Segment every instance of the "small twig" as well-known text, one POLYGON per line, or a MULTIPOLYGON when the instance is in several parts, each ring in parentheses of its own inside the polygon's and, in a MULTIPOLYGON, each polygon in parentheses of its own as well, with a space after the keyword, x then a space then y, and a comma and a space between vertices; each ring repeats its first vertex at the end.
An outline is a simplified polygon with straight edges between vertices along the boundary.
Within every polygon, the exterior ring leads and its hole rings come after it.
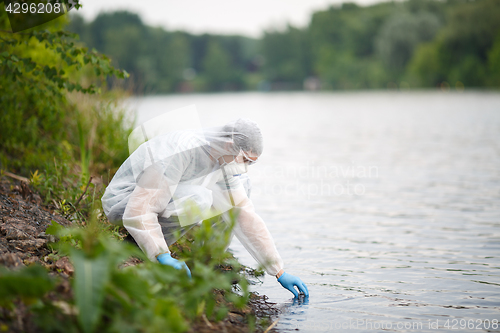
POLYGON ((209 328, 213 329, 213 326, 212 325, 208 320, 204 312, 202 316, 202 317, 209 328))
POLYGON ((266 333, 267 333, 278 323, 279 319, 277 319, 263 332, 266 333))
POLYGON ((4 174, 9 177, 19 180, 23 182, 29 183, 29 179, 25 177, 19 176, 9 172, 5 171, 4 174))
POLYGON ((77 201, 74 206, 74 207, 76 211, 76 206, 77 208, 79 204, 86 192, 92 180, 92 177, 90 177, 88 182, 83 193, 82 193, 77 201))
POLYGON ((22 311, 20 307, 14 312, 17 314, 18 326, 20 331, 23 331, 23 324, 22 311))
POLYGON ((60 209, 59 205, 56 200, 52 198, 52 201, 56 208, 56 209, 60 209))
POLYGON ((232 313, 239 314, 237 315, 245 316, 245 313, 235 310, 233 311, 229 311, 232 313))

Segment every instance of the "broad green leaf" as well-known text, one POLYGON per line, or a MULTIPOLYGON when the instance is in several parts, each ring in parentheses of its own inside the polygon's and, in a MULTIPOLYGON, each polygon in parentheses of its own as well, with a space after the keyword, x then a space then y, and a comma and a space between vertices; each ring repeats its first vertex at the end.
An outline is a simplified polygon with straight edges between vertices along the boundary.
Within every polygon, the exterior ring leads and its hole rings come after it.
POLYGON ((59 233, 65 228, 53 220, 52 219, 51 224, 46 230, 45 233, 49 235, 59 236, 59 233))
POLYGON ((73 285, 76 304, 79 310, 79 314, 78 319, 82 329, 85 333, 93 332, 99 321, 102 310, 102 304, 104 297, 104 289, 109 279, 110 259, 107 253, 103 253, 95 258, 89 258, 81 251, 75 250, 71 250, 71 257, 75 270, 75 276, 73 285))

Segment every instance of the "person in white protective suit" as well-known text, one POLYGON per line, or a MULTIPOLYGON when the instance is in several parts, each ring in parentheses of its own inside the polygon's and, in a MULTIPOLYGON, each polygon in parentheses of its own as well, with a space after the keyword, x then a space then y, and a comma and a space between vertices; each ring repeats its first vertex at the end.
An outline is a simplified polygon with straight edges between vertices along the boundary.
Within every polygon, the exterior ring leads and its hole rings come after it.
MULTIPOLYGON (((137 244, 151 260, 180 269, 185 268, 190 276, 188 267, 170 256, 169 245, 175 244, 178 229, 181 236, 211 211, 224 212, 234 208, 238 210, 237 219, 233 233, 256 260, 265 267, 267 273, 277 277, 282 286, 298 297, 297 289, 308 297, 307 287, 299 278, 284 272, 283 262, 276 248, 273 240, 262 218, 256 213, 249 197, 251 189, 249 179, 246 173, 248 166, 256 162, 263 151, 263 140, 261 132, 257 124, 249 119, 238 119, 223 126, 198 130, 177 131, 158 136, 140 145, 121 166, 108 186, 102 199, 104 212, 110 221, 122 223, 137 244), (192 216, 192 202, 199 208, 199 216, 192 216)), ((229 216, 226 212, 222 217, 229 224, 229 216)))

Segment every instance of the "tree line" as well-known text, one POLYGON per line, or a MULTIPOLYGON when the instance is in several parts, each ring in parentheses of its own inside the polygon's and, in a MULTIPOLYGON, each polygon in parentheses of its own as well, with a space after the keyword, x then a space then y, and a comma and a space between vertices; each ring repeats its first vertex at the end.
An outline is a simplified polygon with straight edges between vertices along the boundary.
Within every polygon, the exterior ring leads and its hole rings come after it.
POLYGON ((182 31, 167 31, 161 28, 145 25, 137 14, 124 11, 99 14, 92 22, 85 22, 79 15, 72 18, 69 29, 79 34, 84 43, 110 56, 116 64, 131 74, 129 81, 135 93, 159 93, 207 91, 318 89, 345 89, 422 88, 437 87, 462 90, 466 87, 500 87, 500 2, 496 0, 409 0, 401 2, 386 2, 364 7, 349 2, 313 13, 308 27, 300 28, 289 25, 284 29, 267 30, 260 39, 236 36, 205 34, 197 35, 182 31))

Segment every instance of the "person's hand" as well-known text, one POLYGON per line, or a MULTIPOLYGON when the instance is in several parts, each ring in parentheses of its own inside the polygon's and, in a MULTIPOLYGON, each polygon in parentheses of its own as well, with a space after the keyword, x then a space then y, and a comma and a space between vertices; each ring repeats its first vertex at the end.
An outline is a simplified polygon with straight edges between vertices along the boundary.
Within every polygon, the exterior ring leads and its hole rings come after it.
POLYGON ((294 297, 292 301, 294 302, 291 304, 300 306, 303 305, 308 305, 309 303, 309 296, 306 296, 302 294, 301 293, 298 297, 294 297))
POLYGON ((185 262, 182 262, 174 258, 172 258, 170 253, 164 253, 157 256, 157 258, 158 262, 164 265, 172 266, 176 269, 180 270, 184 268, 188 275, 190 279, 191 277, 191 273, 188 267, 185 262))
POLYGON ((298 297, 298 293, 295 289, 296 286, 298 290, 306 296, 309 296, 309 293, 307 287, 302 281, 301 279, 285 272, 284 271, 278 279, 278 282, 286 289, 293 293, 295 297, 298 297))

